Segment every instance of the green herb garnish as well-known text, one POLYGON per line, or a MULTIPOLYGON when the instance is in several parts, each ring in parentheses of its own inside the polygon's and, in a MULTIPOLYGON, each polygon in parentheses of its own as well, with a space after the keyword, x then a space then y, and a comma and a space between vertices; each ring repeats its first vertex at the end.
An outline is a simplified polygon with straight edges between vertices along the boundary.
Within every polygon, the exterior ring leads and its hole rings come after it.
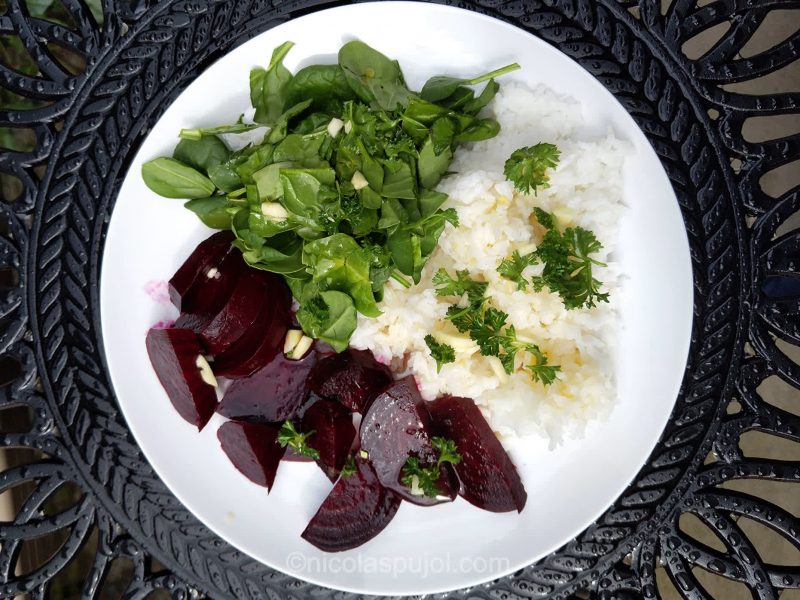
POLYGON ((209 227, 233 230, 236 246, 251 267, 282 274, 300 306, 297 317, 306 334, 325 341, 338 351, 347 347, 358 314, 377 317, 385 283, 391 278, 406 287, 417 282, 447 223, 458 226, 456 210, 441 208, 448 196, 433 189, 448 171, 459 143, 486 140, 496 135, 500 127, 494 119, 477 116, 500 89, 494 78, 519 67, 515 64, 467 80, 436 75, 418 93, 407 88, 399 63, 357 40, 341 47, 336 65, 310 65, 293 74, 282 64, 293 44, 289 41, 275 48, 267 68, 253 68, 250 74, 250 102, 255 109, 254 124, 236 123, 209 128, 183 130, 174 157, 161 157, 142 165, 145 184, 162 196, 191 200, 186 205, 209 227), (232 152, 216 135, 242 134, 262 125, 270 128, 263 141, 232 152), (479 96, 468 86, 487 81, 479 96))
POLYGON ((417 457, 409 457, 401 471, 401 483, 412 490, 413 494, 435 497, 440 493, 437 483, 440 477, 440 468, 443 463, 448 462, 455 465, 461 461, 461 457, 453 440, 440 437, 432 437, 431 444, 438 457, 434 465, 422 466, 417 457))
POLYGON ((507 179, 512 182, 517 190, 523 193, 537 192, 538 188, 549 187, 547 169, 556 167, 560 156, 560 151, 555 145, 547 143, 539 143, 533 146, 520 148, 514 151, 506 162, 504 168, 504 173, 507 179))
POLYGON ((452 363, 455 362, 455 352, 452 346, 437 341, 433 336, 429 334, 424 339, 431 353, 432 358, 436 361, 437 367, 437 372, 439 372, 444 364, 452 363))
POLYGON ((439 269, 432 279, 432 283, 436 286, 436 295, 441 296, 455 296, 460 297, 466 294, 470 304, 480 304, 483 300, 488 283, 484 282, 479 282, 471 279, 467 270, 456 271, 456 278, 451 277, 445 269, 439 269))
POLYGON ((538 256, 535 251, 524 255, 515 250, 510 259, 504 259, 497 269, 498 273, 505 278, 516 282, 518 290, 526 290, 529 282, 524 278, 523 273, 524 269, 539 262, 538 256))
POLYGON ((549 385, 555 380, 556 374, 561 368, 557 365, 548 365, 548 357, 535 343, 521 339, 517 335, 513 325, 506 325, 508 314, 496 308, 488 306, 485 294, 487 284, 471 280, 466 271, 457 272, 457 278, 451 277, 443 268, 434 277, 434 282, 440 286, 437 290, 437 295, 467 296, 468 302, 463 305, 457 304, 449 307, 446 318, 462 333, 468 333, 471 339, 476 342, 482 355, 498 357, 505 371, 510 374, 514 372, 516 355, 520 352, 527 352, 533 356, 534 362, 524 366, 530 373, 533 380, 549 385))
POLYGON ((504 278, 517 282, 517 289, 526 290, 529 283, 521 273, 526 266, 544 262, 544 268, 541 275, 531 278, 534 290, 538 291, 547 288, 560 295, 565 308, 569 309, 594 307, 597 302, 608 302, 609 294, 598 291, 602 283, 593 277, 592 265, 606 266, 606 264, 591 258, 590 254, 600 251, 603 247, 592 231, 580 227, 568 228, 562 233, 555 228, 555 221, 552 215, 537 207, 534 212, 538 222, 547 230, 541 243, 534 252, 521 256, 516 250, 510 259, 503 260, 497 270, 504 278))
POLYGON ((348 477, 356 473, 357 467, 355 462, 355 458, 351 455, 349 455, 346 460, 345 464, 340 472, 340 476, 344 478, 348 477))
MULTIPOLYGON (((601 293, 599 289, 601 282, 593 277, 592 265, 605 266, 606 264, 591 258, 590 254, 600 251, 602 247, 594 233, 581 227, 566 228, 562 234, 554 228, 548 230, 536 251, 536 255, 545 265, 542 275, 532 278, 534 289, 538 291, 546 287, 560 295, 565 307, 571 309, 586 307, 590 308, 595 306, 597 302, 609 302, 609 293, 601 293)), ((552 226, 552 216, 540 211, 549 217, 552 226)), ((542 224, 542 220, 537 212, 537 218, 542 224)))
POLYGON ((283 447, 289 446, 299 455, 308 457, 314 459, 319 459, 320 456, 318 451, 307 444, 307 438, 316 432, 313 430, 306 433, 301 433, 297 431, 294 424, 291 420, 287 420, 281 426, 277 440, 279 444, 283 447))

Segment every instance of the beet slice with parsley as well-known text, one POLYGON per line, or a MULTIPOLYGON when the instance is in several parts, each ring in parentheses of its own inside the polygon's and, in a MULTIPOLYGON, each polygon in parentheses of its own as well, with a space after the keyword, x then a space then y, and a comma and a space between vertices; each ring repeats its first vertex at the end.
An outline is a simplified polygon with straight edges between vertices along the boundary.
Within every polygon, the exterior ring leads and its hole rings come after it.
POLYGON ((203 275, 197 279, 184 296, 182 300, 182 313, 176 321, 175 326, 181 328, 187 328, 199 333, 210 323, 229 299, 246 266, 239 250, 231 246, 230 251, 221 260, 214 271, 205 271, 203 275))
POLYGON ((337 402, 325 399, 319 399, 307 408, 302 418, 301 427, 303 432, 315 432, 307 438, 308 445, 319 453, 318 463, 326 475, 334 483, 345 464, 356 435, 352 414, 343 406, 337 402))
POLYGON ((348 349, 340 353, 330 356, 320 361, 314 368, 309 377, 308 388, 323 397, 338 401, 351 411, 364 413, 375 398, 392 380, 391 372, 388 367, 377 362, 370 351, 362 350, 348 349))
MULTIPOLYGON (((169 295, 172 302, 180 311, 190 312, 196 308, 191 305, 191 301, 183 302, 187 295, 197 281, 201 286, 211 269, 217 268, 227 253, 231 251, 231 242, 235 239, 233 234, 228 231, 222 231, 214 234, 199 244, 168 282, 169 295)), ((188 300, 192 297, 189 294, 188 300)))
POLYGON ((213 414, 217 405, 216 388, 202 379, 198 356, 201 364, 205 363, 197 335, 189 329, 170 329, 149 329, 146 338, 146 347, 151 363, 160 382, 177 412, 188 422, 202 430, 213 414))
POLYGON ((317 350, 312 348, 301 360, 291 360, 281 352, 275 355, 271 361, 250 376, 232 381, 216 411, 228 418, 263 423, 281 422, 293 417, 304 404, 307 394, 305 382, 309 372, 319 358, 317 350))
POLYGON ((271 490, 280 461, 286 449, 277 443, 279 428, 273 425, 248 423, 233 421, 227 421, 218 429, 217 436, 223 450, 236 468, 254 483, 266 487, 271 490))
POLYGON ((445 396, 427 404, 438 433, 455 441, 461 460, 455 467, 461 483, 460 495, 474 505, 485 510, 495 512, 522 511, 526 503, 527 494, 515 467, 509 456, 474 402, 469 398, 445 396))
POLYGON ((302 534, 303 539, 325 552, 340 552, 358 547, 375 537, 389 524, 399 508, 401 501, 397 495, 383 487, 369 461, 356 456, 355 461, 356 471, 351 475, 340 477, 302 534))
POLYGON ((282 278, 272 273, 262 273, 265 290, 262 308, 253 325, 229 349, 215 356, 214 368, 216 374, 230 378, 246 377, 265 365, 281 351, 285 337, 291 323, 291 293, 282 278))
POLYGON ((436 464, 439 458, 431 443, 432 427, 430 416, 412 375, 390 384, 374 401, 362 420, 360 431, 361 448, 366 451, 382 485, 413 503, 425 506, 452 501, 457 494, 458 482, 451 465, 445 462, 439 466, 439 479, 435 482, 439 492, 435 497, 412 492, 411 488, 401 482, 402 471, 409 458, 416 458, 420 465, 428 467, 436 464))

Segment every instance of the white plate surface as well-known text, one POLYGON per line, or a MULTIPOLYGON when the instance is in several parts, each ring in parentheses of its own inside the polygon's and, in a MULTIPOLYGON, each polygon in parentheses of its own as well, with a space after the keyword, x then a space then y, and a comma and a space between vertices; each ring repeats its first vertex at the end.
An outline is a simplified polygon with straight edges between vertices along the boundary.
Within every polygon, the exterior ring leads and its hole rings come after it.
POLYGON ((421 594, 465 587, 506 575, 558 548, 596 519, 620 494, 646 460, 663 429, 679 389, 689 345, 693 296, 687 238, 673 191, 655 153, 627 113, 602 86, 574 62, 544 42, 508 24, 467 11, 423 3, 382 2, 329 9, 281 25, 240 46, 211 66, 172 104, 147 137, 132 165, 118 196, 106 242, 101 283, 102 328, 109 369, 119 403, 139 445, 164 482, 195 515, 227 541, 271 567, 322 585, 368 594, 421 594), (339 46, 356 37, 400 61, 410 86, 418 89, 427 77, 440 73, 470 76, 517 60, 523 68, 512 76, 534 85, 541 83, 581 101, 589 135, 603 133, 609 128, 635 148, 624 171, 624 198, 629 207, 621 225, 620 262, 627 279, 622 300, 623 323, 617 354, 618 404, 609 419, 590 428, 586 438, 549 451, 543 440, 528 439, 509 446, 528 492, 528 505, 521 515, 484 512, 459 499, 453 504, 424 509, 404 503, 386 530, 359 549, 333 555, 324 554, 300 539, 300 534, 331 486, 314 464, 282 464, 271 495, 239 474, 219 448, 215 432, 222 420, 218 415, 200 434, 174 412, 148 361, 144 342, 146 330, 156 321, 176 317, 174 309, 161 298, 158 283, 168 279, 195 245, 209 233, 179 201, 159 198, 145 187, 139 174, 142 162, 172 152, 179 129, 231 122, 249 105, 248 74, 252 66, 267 64, 273 48, 287 39, 297 43, 284 62, 292 70, 313 62, 334 62, 339 46))

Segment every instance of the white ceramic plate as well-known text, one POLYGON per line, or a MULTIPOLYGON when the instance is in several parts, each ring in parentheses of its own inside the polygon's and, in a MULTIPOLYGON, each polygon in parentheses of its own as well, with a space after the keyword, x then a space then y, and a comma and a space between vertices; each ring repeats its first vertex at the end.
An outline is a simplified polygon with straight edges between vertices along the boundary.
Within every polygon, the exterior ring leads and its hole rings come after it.
POLYGON ((688 350, 693 299, 688 245, 677 202, 659 160, 629 115, 602 86, 568 57, 520 29, 475 13, 431 4, 381 2, 325 10, 281 25, 240 46, 209 68, 173 103, 152 130, 132 164, 118 197, 106 242, 101 285, 102 326, 109 369, 120 405, 141 449, 165 483, 194 514, 227 541, 271 567, 325 586, 367 594, 421 594, 465 587, 506 575, 544 556, 577 535, 614 501, 641 467, 661 433, 677 395, 688 350), (172 152, 179 129, 231 122, 249 105, 248 76, 251 66, 267 64, 273 48, 287 39, 296 42, 285 63, 292 71, 311 62, 334 62, 339 46, 356 37, 400 61, 412 89, 434 74, 473 75, 517 60, 524 68, 512 75, 533 85, 541 83, 581 101, 589 135, 611 129, 636 149, 626 164, 624 190, 628 210, 622 224, 621 265, 628 278, 622 302, 624 326, 617 351, 619 403, 608 420, 591 427, 586 438, 550 451, 541 439, 512 443, 510 450, 528 491, 528 504, 521 515, 483 512, 462 500, 428 509, 404 503, 390 525, 375 539, 355 550, 327 556, 301 539, 300 534, 331 486, 315 464, 282 464, 271 494, 246 480, 225 457, 216 440, 218 416, 200 434, 174 412, 149 363, 144 344, 146 330, 156 321, 177 316, 159 289, 200 240, 210 234, 179 201, 160 198, 146 188, 139 173, 142 162, 172 152))

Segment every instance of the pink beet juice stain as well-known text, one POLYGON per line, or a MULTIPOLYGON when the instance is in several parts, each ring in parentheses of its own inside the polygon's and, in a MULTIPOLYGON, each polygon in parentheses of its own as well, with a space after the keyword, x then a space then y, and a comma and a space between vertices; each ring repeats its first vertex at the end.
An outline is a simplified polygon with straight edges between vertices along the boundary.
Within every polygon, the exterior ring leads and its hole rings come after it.
POLYGON ((165 280, 150 280, 144 284, 143 289, 146 294, 156 303, 170 303, 170 298, 168 288, 168 282, 165 280))

